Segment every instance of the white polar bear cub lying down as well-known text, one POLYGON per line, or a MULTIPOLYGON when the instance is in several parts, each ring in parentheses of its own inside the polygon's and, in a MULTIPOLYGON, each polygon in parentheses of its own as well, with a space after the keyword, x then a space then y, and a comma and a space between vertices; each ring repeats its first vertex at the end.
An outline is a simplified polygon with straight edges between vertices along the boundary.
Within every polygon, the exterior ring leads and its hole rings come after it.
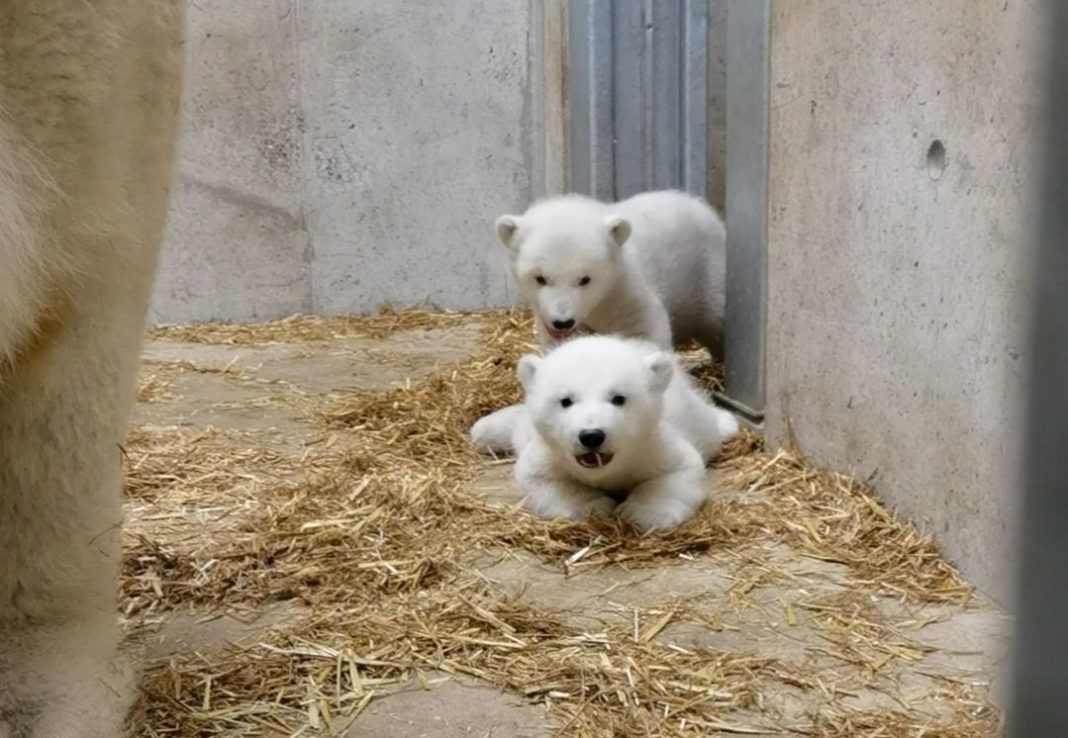
POLYGON ((525 404, 514 430, 512 443, 518 454, 515 477, 529 507, 541 516, 579 518, 591 513, 610 513, 617 507, 613 495, 627 494, 617 513, 642 529, 672 526, 689 519, 706 500, 705 464, 720 450, 721 442, 738 433, 737 419, 711 404, 670 354, 648 342, 605 336, 588 336, 567 341, 544 357, 525 355, 519 362, 518 373, 526 394, 525 404))
POLYGON ((509 252, 511 273, 523 298, 533 309, 538 340, 543 349, 577 333, 614 334, 645 339, 664 349, 695 339, 721 359, 725 297, 725 229, 722 220, 705 201, 679 191, 646 192, 611 205, 577 194, 536 201, 522 216, 504 214, 496 222, 497 235, 509 252))

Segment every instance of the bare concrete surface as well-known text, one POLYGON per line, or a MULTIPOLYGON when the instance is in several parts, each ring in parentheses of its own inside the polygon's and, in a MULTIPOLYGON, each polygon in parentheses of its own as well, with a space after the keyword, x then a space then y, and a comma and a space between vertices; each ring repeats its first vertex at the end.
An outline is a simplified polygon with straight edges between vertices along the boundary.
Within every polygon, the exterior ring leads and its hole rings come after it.
POLYGON ((385 700, 372 703, 349 730, 340 734, 346 738, 393 738, 398 735, 413 738, 540 738, 551 735, 553 725, 542 708, 526 704, 498 690, 445 675, 429 675, 425 685, 414 684, 393 693, 385 700))

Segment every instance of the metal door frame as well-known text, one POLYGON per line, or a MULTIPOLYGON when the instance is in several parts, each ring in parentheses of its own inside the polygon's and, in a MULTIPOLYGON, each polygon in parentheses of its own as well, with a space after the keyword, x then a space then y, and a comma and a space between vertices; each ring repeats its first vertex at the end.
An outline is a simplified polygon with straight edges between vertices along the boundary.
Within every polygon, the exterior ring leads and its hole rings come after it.
MULTIPOLYGON (((569 190, 608 200, 619 200, 643 188, 679 187, 708 198, 708 0, 568 0, 567 127, 567 182, 569 190)), ((727 0, 726 170, 727 276, 726 285, 725 390, 716 397, 756 427, 762 424, 765 407, 765 333, 767 306, 769 30, 770 0, 727 0)))
POLYGON ((570 0, 568 4, 568 131, 569 135, 568 182, 570 190, 608 201, 620 200, 648 189, 679 188, 700 196, 707 196, 708 21, 709 0, 570 0))
POLYGON ((729 0, 727 16, 726 168, 727 278, 726 284, 725 363, 724 392, 718 397, 753 425, 761 427, 766 405, 766 334, 769 190, 768 186, 769 148, 770 0, 729 0))
POLYGON ((1068 386, 1065 382, 1065 367, 1068 363, 1068 257, 1068 144, 1062 135, 1068 122, 1068 90, 1064 81, 1068 71, 1068 47, 1063 43, 1068 30, 1068 4, 1048 1, 1042 5, 1046 15, 1044 82, 1044 145, 1040 155, 1042 177, 1035 194, 1041 196, 1042 206, 1035 241, 1034 288, 1035 301, 1030 328, 1029 366, 1026 382, 1026 411, 1025 436, 1021 443, 1024 495, 1018 537, 1020 557, 1017 563, 1015 644, 1006 736, 1013 738, 1068 735, 1068 676, 1063 649, 1068 637, 1068 621, 1064 615, 1068 600, 1068 540, 1063 529, 1068 516, 1068 464, 1062 447, 1068 426, 1068 386))

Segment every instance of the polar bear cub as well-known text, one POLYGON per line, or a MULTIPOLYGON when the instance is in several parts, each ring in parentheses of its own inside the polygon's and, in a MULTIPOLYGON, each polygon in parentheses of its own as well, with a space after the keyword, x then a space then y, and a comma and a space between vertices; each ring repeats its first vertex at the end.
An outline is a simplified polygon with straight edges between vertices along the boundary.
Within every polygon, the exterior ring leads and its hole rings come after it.
POLYGON ((721 359, 725 297, 725 226, 715 211, 703 200, 679 191, 646 192, 611 205, 578 194, 539 200, 522 215, 503 215, 495 221, 497 235, 509 252, 510 271, 524 300, 532 306, 539 343, 546 348, 577 333, 613 334, 646 339, 665 349, 695 339, 721 359))
POLYGON ((615 494, 627 494, 617 513, 642 529, 669 527, 689 519, 706 500, 705 463, 718 453, 722 441, 738 433, 737 419, 709 402, 672 356, 649 342, 606 336, 587 336, 565 342, 545 356, 527 355, 519 361, 518 374, 525 391, 525 409, 514 428, 512 443, 518 454, 514 477, 533 512, 546 517, 578 518, 593 513, 609 513, 616 509, 615 494))

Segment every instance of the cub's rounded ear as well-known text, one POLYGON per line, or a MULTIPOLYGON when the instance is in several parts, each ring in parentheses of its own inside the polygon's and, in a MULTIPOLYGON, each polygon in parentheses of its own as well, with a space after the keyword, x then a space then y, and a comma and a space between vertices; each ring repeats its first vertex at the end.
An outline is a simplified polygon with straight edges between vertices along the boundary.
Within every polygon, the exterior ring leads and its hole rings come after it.
POLYGON ((617 214, 607 215, 604 221, 605 225, 608 229, 613 242, 620 247, 627 241, 631 234, 631 225, 626 219, 617 214))
POLYGON ((495 228, 497 236, 501 243, 506 247, 510 249, 514 246, 514 240, 520 224, 520 217, 512 215, 502 215, 495 221, 495 228))
POLYGON ((675 367, 673 357, 664 352, 657 352, 646 357, 645 362, 650 375, 649 380, 651 390, 658 393, 664 392, 670 383, 675 367))
POLYGON ((521 357, 517 366, 517 372, 518 378, 525 391, 529 392, 532 390, 537 372, 543 360, 540 356, 533 354, 528 354, 521 357))

